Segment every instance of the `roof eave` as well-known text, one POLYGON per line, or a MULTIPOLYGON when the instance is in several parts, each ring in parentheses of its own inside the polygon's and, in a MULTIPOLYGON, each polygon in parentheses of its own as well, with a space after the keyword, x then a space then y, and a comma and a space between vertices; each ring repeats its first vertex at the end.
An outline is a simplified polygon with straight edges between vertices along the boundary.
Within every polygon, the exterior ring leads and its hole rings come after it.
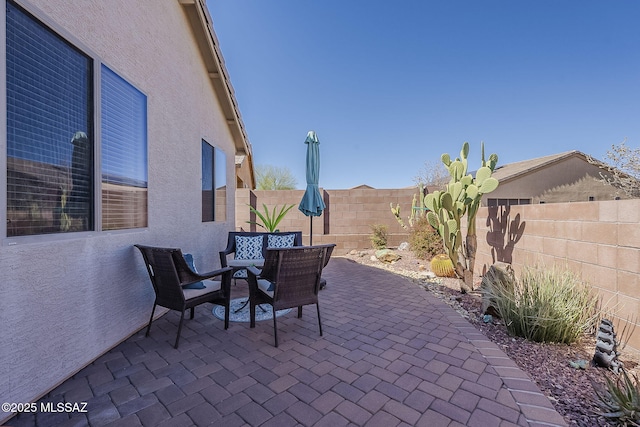
MULTIPOLYGON (((217 96, 234 142, 236 155, 246 155, 252 165, 252 148, 248 139, 232 86, 224 62, 216 35, 213 29, 212 21, 204 0, 177 0, 182 6, 190 23, 212 84, 217 96)), ((255 179, 252 167, 251 169, 251 186, 255 185, 255 179)))
MULTIPOLYGON (((582 152, 575 150, 571 150, 573 151, 564 152, 557 155, 551 156, 549 160, 539 163, 525 170, 520 170, 513 173, 504 177, 499 178, 500 182, 504 183, 532 173, 545 168, 560 161, 564 160, 571 157, 577 156, 582 157, 586 159, 586 155, 582 152)), ((505 166, 510 164, 506 164, 505 166)))

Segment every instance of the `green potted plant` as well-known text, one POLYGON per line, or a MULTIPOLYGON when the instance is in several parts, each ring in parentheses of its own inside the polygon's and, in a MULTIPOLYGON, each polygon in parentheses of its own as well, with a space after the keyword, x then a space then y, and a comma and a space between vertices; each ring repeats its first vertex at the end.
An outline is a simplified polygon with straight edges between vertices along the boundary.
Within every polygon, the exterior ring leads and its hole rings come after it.
POLYGON ((248 205, 251 212, 255 214, 260 220, 262 222, 251 221, 247 221, 247 223, 256 225, 265 229, 269 232, 275 232, 279 231, 277 228, 278 225, 282 220, 285 216, 294 206, 293 204, 288 206, 286 204, 282 206, 279 212, 277 212, 277 205, 274 206, 272 211, 270 212, 266 204, 263 204, 263 208, 264 212, 261 212, 252 206, 248 205))

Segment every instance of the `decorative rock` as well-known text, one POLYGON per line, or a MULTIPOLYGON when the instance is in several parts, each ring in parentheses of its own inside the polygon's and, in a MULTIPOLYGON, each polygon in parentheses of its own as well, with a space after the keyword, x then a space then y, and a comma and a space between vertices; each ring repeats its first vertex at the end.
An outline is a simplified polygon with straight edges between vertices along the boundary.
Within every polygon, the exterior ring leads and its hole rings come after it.
POLYGON ((433 272, 429 271, 423 271, 425 272, 421 272, 421 276, 425 277, 429 279, 435 279, 437 277, 433 272))
POLYGON ((580 369, 585 370, 588 365, 589 362, 586 360, 581 359, 579 360, 573 361, 569 361, 570 366, 576 369, 580 369))
POLYGON ((375 253, 375 258, 376 258, 380 261, 387 263, 395 262, 401 258, 402 257, 389 249, 380 249, 382 250, 377 250, 375 253))
POLYGON ((403 242, 398 246, 398 250, 401 251, 405 251, 409 250, 409 243, 407 242, 403 242))
POLYGON ((596 342, 595 353, 593 357, 593 362, 598 366, 604 367, 612 370, 613 372, 618 373, 623 366, 621 362, 618 360, 617 341, 613 323, 607 319, 602 319, 596 337, 596 342))

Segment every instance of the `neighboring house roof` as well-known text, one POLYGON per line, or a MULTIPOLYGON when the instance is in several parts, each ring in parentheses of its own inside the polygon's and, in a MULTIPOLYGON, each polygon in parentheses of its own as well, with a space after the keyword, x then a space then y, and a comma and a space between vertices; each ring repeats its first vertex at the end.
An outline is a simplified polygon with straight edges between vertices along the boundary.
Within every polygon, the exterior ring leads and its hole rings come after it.
POLYGON ((370 186, 365 184, 363 184, 350 188, 353 189, 374 189, 374 188, 370 186))
POLYGON ((503 165, 498 165, 492 175, 501 182, 507 182, 523 175, 535 172, 550 165, 574 156, 582 158, 586 162, 588 162, 588 157, 583 153, 576 150, 566 152, 517 162, 515 162, 503 165))
POLYGON ((252 187, 255 187, 255 179, 252 158, 252 148, 246 133, 233 88, 230 81, 224 62, 217 37, 213 29, 212 21, 204 0, 178 0, 187 15, 214 89, 217 95, 235 144, 236 155, 246 155, 249 161, 252 187))
POLYGON ((594 158, 576 150, 555 154, 498 166, 492 174, 500 183, 497 189, 484 199, 531 199, 535 204, 537 199, 550 203, 593 200, 601 200, 633 197, 625 189, 620 186, 616 178, 609 182, 611 175, 633 178, 594 158), (603 183, 603 185, 593 186, 593 180, 603 183))

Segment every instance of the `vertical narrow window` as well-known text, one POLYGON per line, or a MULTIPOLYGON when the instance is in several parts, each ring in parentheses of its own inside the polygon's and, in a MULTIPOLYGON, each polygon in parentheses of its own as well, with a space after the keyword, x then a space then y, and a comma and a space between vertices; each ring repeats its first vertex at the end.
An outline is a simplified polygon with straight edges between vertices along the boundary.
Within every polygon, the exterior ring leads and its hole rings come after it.
POLYGON ((214 152, 214 174, 215 196, 215 221, 226 221, 226 210, 227 206, 226 199, 226 154, 221 150, 215 147, 214 152))
POLYGON ((147 97, 104 65, 101 70, 101 144, 102 188, 102 230, 109 230, 147 227, 147 97))
POLYGON ((226 156, 223 151, 213 147, 202 139, 202 221, 205 222, 226 220, 226 156))
POLYGON ((7 237, 93 230, 93 127, 92 60, 12 2, 6 1, 6 76, 7 102, 7 237))
POLYGON ((214 175, 215 166, 214 161, 214 151, 213 147, 203 140, 202 143, 202 221, 207 222, 214 221, 215 217, 215 208, 214 185, 215 178, 214 175))

